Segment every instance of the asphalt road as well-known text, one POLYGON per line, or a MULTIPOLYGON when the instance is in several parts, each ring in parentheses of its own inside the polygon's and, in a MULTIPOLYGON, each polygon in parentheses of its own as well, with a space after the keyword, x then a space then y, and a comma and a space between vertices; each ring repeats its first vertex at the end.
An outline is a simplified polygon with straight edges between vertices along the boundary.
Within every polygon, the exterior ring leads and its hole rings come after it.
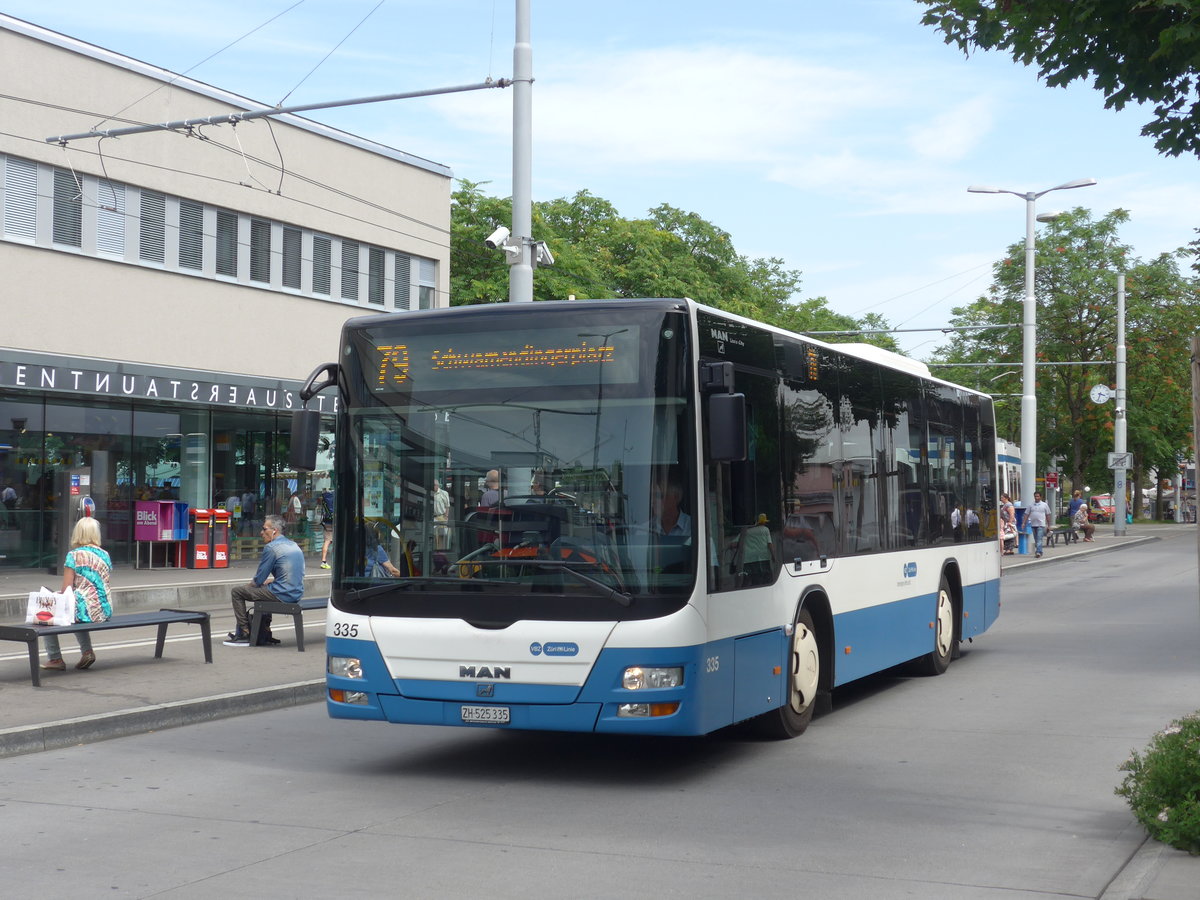
POLYGON ((191 897, 403 896, 408 897, 601 897, 1027 898, 1104 897, 1145 840, 1121 799, 1113 795, 1121 762, 1167 722, 1200 706, 1200 639, 1194 542, 1168 539, 1137 548, 1007 572, 1000 621, 940 678, 883 675, 839 691, 833 709, 798 740, 771 744, 730 732, 695 740, 643 740, 332 722, 318 704, 0 760, 0 842, 6 891, 32 896, 191 897))

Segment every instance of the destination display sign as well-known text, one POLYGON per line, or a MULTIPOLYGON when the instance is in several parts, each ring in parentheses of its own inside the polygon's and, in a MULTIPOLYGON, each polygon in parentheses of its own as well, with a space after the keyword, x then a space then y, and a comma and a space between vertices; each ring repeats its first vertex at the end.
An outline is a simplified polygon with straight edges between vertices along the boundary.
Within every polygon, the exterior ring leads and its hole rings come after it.
POLYGON ((367 336, 373 342, 367 350, 370 364, 364 366, 364 375, 377 393, 393 390, 450 390, 465 387, 500 387, 527 384, 577 385, 634 383, 639 379, 640 327, 630 326, 602 333, 570 328, 450 334, 407 334, 389 339, 377 334, 367 336))

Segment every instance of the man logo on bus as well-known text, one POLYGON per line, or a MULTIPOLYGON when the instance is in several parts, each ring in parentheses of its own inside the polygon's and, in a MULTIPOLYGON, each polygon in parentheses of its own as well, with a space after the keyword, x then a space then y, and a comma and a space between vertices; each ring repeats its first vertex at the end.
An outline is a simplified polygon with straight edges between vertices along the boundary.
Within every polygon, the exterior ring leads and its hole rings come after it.
POLYGON ((916 562, 909 562, 904 565, 903 573, 905 578, 912 578, 916 576, 917 572, 917 566, 916 562))
POLYGON ((482 679, 507 679, 511 680, 511 667, 493 666, 477 666, 460 665, 459 670, 459 678, 482 679))

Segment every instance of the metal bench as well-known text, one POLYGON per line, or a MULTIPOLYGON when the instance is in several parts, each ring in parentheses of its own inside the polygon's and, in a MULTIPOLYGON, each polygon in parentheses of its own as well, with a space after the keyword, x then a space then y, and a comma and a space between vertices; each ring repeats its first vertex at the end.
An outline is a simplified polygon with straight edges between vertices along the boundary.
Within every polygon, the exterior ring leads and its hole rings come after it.
POLYGON ((63 626, 17 625, 0 626, 0 640, 24 641, 27 645, 33 687, 41 686, 38 652, 38 638, 45 635, 58 635, 158 625, 154 657, 162 658, 167 628, 171 623, 200 624, 205 663, 213 663, 209 613, 177 609, 163 609, 156 612, 142 612, 114 616, 103 622, 86 622, 63 626))
POLYGON ((328 598, 313 597, 315 598, 305 598, 293 603, 276 600, 254 600, 251 618, 250 646, 257 646, 263 616, 267 614, 289 615, 293 618, 298 652, 304 652, 304 638, 302 613, 307 610, 325 609, 328 604, 328 598))
POLYGON ((1060 539, 1066 544, 1079 541, 1079 532, 1072 526, 1062 526, 1048 530, 1046 540, 1047 546, 1055 546, 1060 539))

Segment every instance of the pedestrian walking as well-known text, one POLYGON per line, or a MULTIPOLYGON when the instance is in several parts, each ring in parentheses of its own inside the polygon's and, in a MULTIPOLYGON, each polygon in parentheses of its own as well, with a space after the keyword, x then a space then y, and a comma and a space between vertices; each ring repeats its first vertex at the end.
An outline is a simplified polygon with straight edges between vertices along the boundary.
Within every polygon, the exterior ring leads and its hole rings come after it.
POLYGON ((1034 492, 1034 501, 1029 509, 1027 518, 1029 529, 1033 536, 1035 548, 1035 558, 1040 558, 1043 554, 1044 541, 1047 529, 1049 525, 1051 514, 1049 507, 1044 501, 1040 492, 1034 492))

